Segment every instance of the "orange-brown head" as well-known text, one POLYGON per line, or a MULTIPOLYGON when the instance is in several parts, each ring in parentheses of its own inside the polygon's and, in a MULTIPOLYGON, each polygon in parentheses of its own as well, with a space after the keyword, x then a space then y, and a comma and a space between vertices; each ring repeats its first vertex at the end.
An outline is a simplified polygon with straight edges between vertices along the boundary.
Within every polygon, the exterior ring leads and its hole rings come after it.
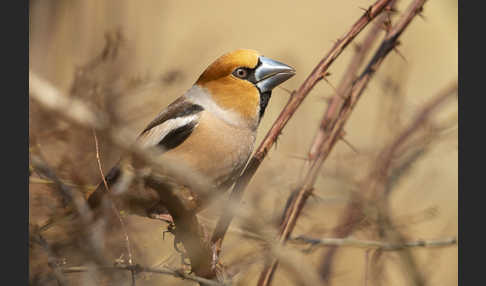
POLYGON ((215 103, 221 108, 225 110, 233 111, 246 120, 258 124, 264 112, 270 98, 272 89, 294 75, 295 71, 292 67, 265 57, 254 50, 244 49, 239 49, 222 56, 210 65, 201 75, 195 84, 207 92, 215 103))

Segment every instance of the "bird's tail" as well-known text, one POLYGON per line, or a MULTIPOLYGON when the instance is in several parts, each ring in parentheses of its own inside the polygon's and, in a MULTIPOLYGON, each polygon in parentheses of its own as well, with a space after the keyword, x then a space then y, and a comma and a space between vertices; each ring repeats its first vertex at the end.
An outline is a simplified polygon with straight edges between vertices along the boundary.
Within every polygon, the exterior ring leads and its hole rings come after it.
MULTIPOLYGON (((101 181, 95 190, 87 195, 87 198, 88 204, 91 209, 95 209, 99 207, 103 199, 104 195, 106 195, 108 191, 106 188, 104 181, 101 181)), ((119 178, 121 173, 120 168, 119 166, 114 166, 108 173, 105 177, 106 182, 108 186, 109 187, 113 186, 117 181, 119 178)))

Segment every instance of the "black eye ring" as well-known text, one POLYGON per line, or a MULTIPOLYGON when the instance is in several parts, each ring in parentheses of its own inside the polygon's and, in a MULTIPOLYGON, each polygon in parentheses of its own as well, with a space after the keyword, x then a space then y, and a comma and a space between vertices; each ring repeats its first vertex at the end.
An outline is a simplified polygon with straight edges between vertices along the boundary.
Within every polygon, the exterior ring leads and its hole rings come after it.
POLYGON ((249 73, 248 72, 245 68, 237 68, 233 73, 233 75, 239 78, 242 78, 243 79, 247 77, 249 73))

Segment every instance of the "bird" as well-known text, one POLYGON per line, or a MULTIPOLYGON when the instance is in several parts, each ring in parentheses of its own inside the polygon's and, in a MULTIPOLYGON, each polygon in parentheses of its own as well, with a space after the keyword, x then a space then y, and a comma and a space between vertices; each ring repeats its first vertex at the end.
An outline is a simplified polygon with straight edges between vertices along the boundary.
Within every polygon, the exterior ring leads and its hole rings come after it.
MULTIPOLYGON (((142 130, 137 139, 137 143, 144 148, 156 148, 160 150, 160 160, 168 159, 172 162, 179 162, 191 170, 207 179, 217 190, 227 190, 236 180, 244 168, 253 151, 258 127, 268 105, 273 89, 295 75, 295 68, 264 56, 254 49, 238 49, 222 55, 206 68, 192 86, 182 95, 164 109, 142 130)), ((102 181, 94 191, 88 195, 88 204, 92 209, 99 206, 106 192, 102 181)), ((109 186, 113 185, 122 177, 123 169, 118 164, 109 171, 105 178, 109 186)))

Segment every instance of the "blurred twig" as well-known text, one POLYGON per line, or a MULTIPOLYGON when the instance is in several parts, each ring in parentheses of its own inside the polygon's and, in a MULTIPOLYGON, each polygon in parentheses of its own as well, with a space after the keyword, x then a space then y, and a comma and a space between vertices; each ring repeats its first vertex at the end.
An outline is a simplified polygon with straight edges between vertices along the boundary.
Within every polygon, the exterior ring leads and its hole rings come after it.
MULTIPOLYGON (((31 155, 31 162, 38 172, 55 183, 63 198, 70 204, 70 208, 77 214, 80 219, 80 227, 85 233, 89 233, 88 228, 92 220, 93 215, 86 202, 82 197, 76 195, 71 189, 60 181, 54 171, 49 166, 45 160, 41 157, 36 155, 31 155)), ((105 259, 102 255, 102 252, 97 245, 93 237, 89 235, 85 246, 87 247, 94 260, 98 263, 105 263, 105 259)))
POLYGON ((319 239, 302 236, 291 239, 292 242, 299 243, 308 244, 312 247, 320 246, 318 247, 337 246, 341 247, 345 246, 349 247, 370 248, 377 248, 386 251, 392 251, 401 250, 406 248, 423 247, 441 247, 454 245, 458 242, 456 238, 451 238, 432 240, 420 240, 401 243, 394 243, 377 241, 367 240, 361 240, 348 237, 349 238, 325 238, 319 239))
POLYGON ((29 71, 29 92, 31 96, 43 106, 51 110, 58 112, 67 118, 83 126, 93 127, 97 129, 101 129, 107 126, 106 118, 94 111, 81 100, 77 98, 72 98, 62 95, 60 91, 31 71, 29 71))
POLYGON ((373 177, 378 176, 382 177, 386 177, 391 164, 394 157, 398 150, 411 136, 421 126, 426 122, 432 112, 446 100, 457 91, 458 85, 457 81, 453 81, 441 90, 435 98, 424 105, 411 124, 393 141, 391 145, 387 148, 380 154, 379 159, 380 164, 378 164, 375 170, 375 174, 369 174, 373 177))
MULTIPOLYGON (((132 257, 133 257, 129 238, 125 223, 114 201, 110 199, 110 204, 117 218, 120 223, 125 240, 127 253, 128 253, 128 265, 132 265, 133 262, 132 257)), ((106 180, 106 178, 103 172, 101 161, 99 145, 98 138, 94 129, 92 129, 93 136, 95 141, 95 145, 97 162, 102 179, 105 187, 105 191, 110 194, 110 189, 106 180)), ((135 275, 133 270, 131 271, 132 285, 135 286, 135 275)))
POLYGON ((60 193, 60 194, 64 201, 73 205, 74 206, 74 210, 80 217, 83 223, 87 225, 91 221, 92 215, 91 211, 84 200, 75 195, 75 194, 70 187, 65 184, 58 178, 56 174, 42 157, 38 155, 31 155, 31 163, 39 173, 46 177, 55 184, 60 193))
MULTIPOLYGON (((79 185, 72 182, 61 180, 65 185, 70 187, 82 189, 86 191, 91 191, 95 189, 97 187, 93 185, 79 185)), ((38 184, 55 184, 57 183, 53 181, 48 179, 34 177, 30 177, 29 179, 29 183, 38 184)))
POLYGON ((366 11, 354 24, 346 34, 334 44, 329 53, 323 58, 297 90, 293 92, 288 102, 270 129, 248 164, 244 172, 237 181, 230 196, 230 200, 234 203, 229 203, 223 214, 218 222, 211 239, 216 262, 219 258, 223 239, 233 218, 232 206, 235 206, 240 200, 245 189, 268 152, 275 142, 285 126, 300 105, 315 85, 327 75, 327 70, 334 61, 354 38, 378 15, 379 15, 392 0, 378 0, 372 5, 366 11))
MULTIPOLYGON (((169 269, 170 268, 155 268, 142 266, 138 264, 133 265, 124 265, 102 266, 97 266, 96 269, 101 270, 117 270, 132 271, 135 273, 142 273, 142 272, 158 274, 169 275, 176 277, 201 283, 202 285, 213 286, 226 286, 232 284, 222 283, 218 282, 201 277, 195 275, 187 274, 182 271, 169 269)), ((62 268, 62 273, 72 273, 85 272, 89 271, 88 267, 80 266, 74 266, 72 267, 66 267, 62 268)))
MULTIPOLYGON (((64 95, 49 83, 30 71, 29 76, 29 94, 45 108, 56 112, 80 126, 84 128, 103 132, 115 146, 119 147, 145 166, 151 166, 150 174, 144 174, 144 178, 149 186, 157 190, 161 197, 171 204, 167 206, 169 210, 174 212, 174 218, 181 218, 175 222, 180 231, 175 231, 176 239, 184 243, 193 264, 193 270, 196 274, 204 276, 211 276, 208 269, 211 261, 208 244, 202 230, 202 226, 197 222, 193 195, 198 193, 204 195, 210 189, 210 185, 205 178, 192 172, 188 172, 186 168, 167 159, 162 162, 155 159, 158 158, 156 151, 144 149, 136 144, 131 144, 137 140, 132 131, 122 127, 109 125, 102 113, 93 111, 85 102, 76 98, 71 98, 64 95), (177 188, 181 185, 189 186, 192 191, 191 198, 177 188)), ((65 186, 54 176, 46 176, 54 181, 70 194, 70 190, 65 186)), ((87 208, 79 213, 91 213, 85 202, 80 204, 79 208, 87 208)), ((43 165, 37 166, 33 159, 33 165, 39 171, 43 165)), ((87 225, 90 221, 91 217, 84 220, 87 225)))
MULTIPOLYGON (((345 237, 350 235, 356 227, 356 222, 362 220, 364 215, 363 213, 364 203, 367 201, 378 201, 379 196, 389 196, 388 187, 388 179, 395 179, 390 177, 390 168, 398 150, 404 145, 417 130, 427 120, 430 115, 441 103, 454 94, 457 89, 457 81, 454 81, 440 91, 439 94, 426 104, 417 113, 414 120, 409 124, 407 128, 396 137, 381 153, 378 157, 376 167, 372 170, 365 181, 366 185, 363 188, 363 192, 359 194, 355 194, 355 197, 343 213, 339 223, 342 227, 335 228, 334 236, 339 237, 345 237)), ((323 263, 321 267, 322 275, 326 280, 331 270, 332 261, 338 247, 330 247, 323 259, 323 263)), ((381 208, 386 208, 385 202, 382 198, 381 208)), ((381 213, 382 220, 388 220, 381 213)), ((392 223, 387 223, 388 227, 392 227, 392 223)))
POLYGON ((120 148, 129 155, 134 156, 139 162, 151 167, 155 171, 175 178, 182 184, 190 186, 195 192, 205 194, 211 185, 204 177, 193 172, 188 172, 186 168, 179 163, 174 163, 168 158, 162 161, 156 159, 158 154, 156 150, 150 150, 143 148, 135 144, 137 136, 131 129, 121 126, 113 126, 106 120, 107 116, 88 105, 82 100, 64 95, 56 88, 33 72, 29 70, 29 93, 32 98, 41 104, 42 107, 55 112, 79 126, 88 130, 94 129, 104 133, 115 146, 120 148))
POLYGON ((51 248, 45 239, 41 234, 40 230, 36 226, 29 224, 29 243, 36 243, 42 247, 46 251, 48 258, 48 264, 51 268, 53 272, 55 278, 59 286, 68 285, 60 267, 56 261, 56 257, 51 248))
MULTIPOLYGON (((285 243, 289 237, 295 226, 298 218, 308 198, 313 191, 313 187, 320 169, 326 159, 341 136, 343 128, 347 121, 361 95, 371 78, 387 55, 396 46, 398 38, 411 21, 419 12, 426 0, 415 0, 412 3, 399 21, 388 33, 375 54, 361 75, 352 85, 345 97, 345 100, 340 109, 336 114, 336 118, 329 123, 329 125, 324 127, 329 131, 327 136, 318 142, 316 149, 320 151, 312 162, 310 167, 297 195, 291 204, 284 221, 282 222, 279 235, 279 243, 285 243)), ((271 263, 267 264, 261 274, 258 285, 270 285, 274 273, 278 264, 278 259, 273 259, 271 263)))

